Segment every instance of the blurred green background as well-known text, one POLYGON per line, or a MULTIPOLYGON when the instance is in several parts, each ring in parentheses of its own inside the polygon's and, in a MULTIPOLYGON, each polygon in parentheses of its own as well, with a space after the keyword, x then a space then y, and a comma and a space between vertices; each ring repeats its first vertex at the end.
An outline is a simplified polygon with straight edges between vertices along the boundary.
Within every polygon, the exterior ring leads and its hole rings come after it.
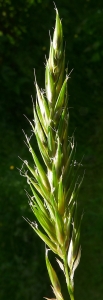
MULTIPOLYGON (((22 163, 18 157, 29 160, 29 153, 23 141, 24 137, 22 132, 22 128, 30 135, 31 129, 23 114, 26 114, 29 119, 33 120, 31 95, 32 93, 35 103, 34 69, 35 67, 38 84, 42 88, 44 88, 45 56, 48 57, 49 49, 49 29, 52 37, 55 20, 55 14, 53 1, 49 0, 17 0, 0 0, 0 70, 1 74, 0 79, 0 300, 40 300, 45 296, 50 297, 52 294, 44 259, 45 249, 44 245, 25 221, 22 216, 34 219, 29 207, 28 202, 24 189, 29 191, 29 187, 26 182, 25 178, 21 177, 17 168, 21 168, 22 163)), ((68 87, 69 93, 70 129, 70 136, 74 131, 77 144, 77 161, 83 157, 83 168, 85 171, 85 177, 82 186, 79 198, 80 208, 84 213, 82 225, 81 237, 82 253, 81 262, 75 274, 75 300, 98 300, 102 299, 103 291, 103 1, 98 0, 55 0, 62 21, 64 33, 64 38, 66 42, 66 62, 69 72, 73 69, 68 87)), ((63 288, 65 290, 63 279, 60 274, 63 288)), ((35 148, 35 140, 32 139, 35 148)), ((65 295, 65 300, 69 298, 65 295)))

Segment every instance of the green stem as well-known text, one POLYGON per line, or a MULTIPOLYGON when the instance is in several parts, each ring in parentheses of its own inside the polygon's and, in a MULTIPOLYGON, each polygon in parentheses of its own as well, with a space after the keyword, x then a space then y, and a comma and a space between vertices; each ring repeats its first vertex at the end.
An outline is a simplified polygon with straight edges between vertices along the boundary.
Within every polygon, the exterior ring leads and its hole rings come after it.
POLYGON ((69 274, 68 269, 67 260, 67 256, 66 256, 64 261, 64 265, 65 275, 67 287, 70 297, 71 300, 74 300, 74 293, 73 288, 72 288, 69 274))

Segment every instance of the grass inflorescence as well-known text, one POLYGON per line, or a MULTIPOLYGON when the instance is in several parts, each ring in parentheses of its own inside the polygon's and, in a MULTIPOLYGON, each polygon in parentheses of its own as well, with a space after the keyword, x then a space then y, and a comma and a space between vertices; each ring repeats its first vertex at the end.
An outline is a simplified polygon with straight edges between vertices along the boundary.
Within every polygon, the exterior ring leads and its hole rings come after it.
POLYGON ((69 76, 65 70, 65 51, 63 41, 63 34, 62 25, 57 8, 56 10, 56 22, 53 37, 53 41, 50 37, 50 46, 49 57, 46 61, 45 72, 45 91, 39 89, 35 75, 36 99, 36 106, 33 105, 34 123, 29 121, 37 141, 38 147, 43 161, 42 165, 30 142, 30 140, 25 133, 26 143, 32 156, 34 162, 34 166, 29 164, 25 159, 23 163, 26 167, 27 171, 22 174, 26 177, 31 189, 33 197, 27 194, 31 208, 35 216, 37 221, 31 222, 30 220, 26 219, 34 230, 44 242, 46 245, 45 258, 49 276, 52 284, 53 291, 57 300, 62 300, 64 299, 62 294, 61 287, 58 277, 48 258, 48 249, 49 249, 58 256, 57 261, 64 274, 68 290, 71 300, 74 300, 74 273, 79 263, 81 254, 80 237, 81 218, 78 220, 78 206, 77 199, 81 183, 78 176, 79 164, 76 163, 75 158, 75 149, 74 136, 70 137, 68 135, 69 118, 68 103, 68 91, 67 87, 69 76), (38 222, 41 225, 39 230, 38 222))

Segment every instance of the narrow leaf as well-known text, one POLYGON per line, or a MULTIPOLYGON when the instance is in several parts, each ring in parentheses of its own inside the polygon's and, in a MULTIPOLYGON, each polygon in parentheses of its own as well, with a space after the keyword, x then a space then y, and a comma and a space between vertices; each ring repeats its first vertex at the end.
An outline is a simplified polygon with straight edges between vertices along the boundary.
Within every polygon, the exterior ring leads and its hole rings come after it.
POLYGON ((60 213, 56 211, 55 214, 55 227, 57 239, 60 245, 62 246, 64 243, 64 226, 62 218, 60 214, 58 214, 60 213))
POLYGON ((42 92, 40 90, 36 82, 35 86, 36 84, 36 88, 38 100, 39 105, 42 115, 44 123, 45 121, 46 126, 48 126, 49 112, 49 110, 45 99, 42 92))
POLYGON ((30 151, 31 153, 34 161, 37 167, 38 171, 38 172, 43 183, 43 184, 48 191, 50 190, 50 187, 48 179, 39 161, 33 149, 29 143, 30 151))
POLYGON ((61 299, 63 299, 61 293, 61 288, 59 280, 56 273, 51 264, 48 258, 48 251, 46 248, 46 264, 49 276, 55 292, 56 296, 58 295, 57 299, 63 300, 61 299))
POLYGON ((55 105, 54 111, 58 110, 58 109, 64 105, 65 99, 65 95, 67 83, 68 77, 65 78, 67 79, 65 79, 60 91, 60 92, 55 105))
POLYGON ((23 217, 29 224, 37 234, 44 242, 55 254, 58 254, 56 249, 56 245, 43 233, 37 228, 36 224, 32 222, 28 219, 23 217))
POLYGON ((30 183, 30 187, 31 189, 36 202, 38 205, 43 214, 45 214, 46 217, 48 217, 47 210, 47 208, 45 207, 43 202, 37 194, 35 190, 33 188, 31 184, 30 183))
POLYGON ((39 131, 35 132, 36 137, 39 149, 44 162, 48 169, 49 168, 51 167, 51 164, 47 149, 48 148, 44 145, 43 144, 41 139, 40 138, 40 134, 39 136, 38 132, 39 131))
POLYGON ((65 215, 64 214, 65 208, 65 200, 63 186, 62 176, 61 175, 60 180, 58 186, 58 210, 61 216, 65 215))
POLYGON ((45 123, 43 118, 42 113, 38 104, 36 100, 36 109, 39 120, 44 131, 46 136, 47 136, 47 127, 45 123))
POLYGON ((53 47, 55 50, 56 54, 58 54, 57 58, 60 59, 62 52, 63 42, 63 38, 62 25, 61 21, 59 17, 59 14, 57 8, 56 9, 56 20, 54 32, 53 39, 53 47), (58 50, 59 48, 59 52, 58 50))
POLYGON ((49 103, 52 103, 52 107, 53 105, 53 104, 55 97, 55 85, 53 79, 52 73, 50 71, 49 65, 47 61, 46 65, 45 76, 45 81, 46 95, 49 103))

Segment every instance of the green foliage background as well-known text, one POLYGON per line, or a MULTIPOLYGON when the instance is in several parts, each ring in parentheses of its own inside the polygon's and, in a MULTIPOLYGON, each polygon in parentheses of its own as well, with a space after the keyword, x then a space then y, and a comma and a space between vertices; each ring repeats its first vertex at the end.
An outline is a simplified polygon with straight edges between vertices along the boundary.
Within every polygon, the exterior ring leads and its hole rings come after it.
MULTIPOLYGON (((45 249, 43 244, 24 220, 22 216, 33 219, 33 216, 29 208, 24 189, 29 191, 29 187, 25 181, 20 175, 17 168, 21 168, 22 162, 18 159, 18 155, 24 159, 30 159, 28 152, 23 142, 24 137, 22 133, 22 128, 30 135, 30 126, 22 114, 26 114, 28 118, 32 119, 32 103, 30 95, 32 94, 35 102, 35 92, 33 70, 35 68, 39 86, 44 88, 44 70, 45 56, 48 56, 49 48, 49 36, 48 31, 50 30, 52 36, 55 19, 54 3, 50 0, 41 0, 36 1, 32 0, 20 0, 16 1, 12 0, 0 0, 0 93, 0 201, 0 300, 19 300, 23 299, 28 300, 38 300, 51 295, 51 289, 45 265, 44 256, 45 249)), ((103 1, 89 0, 74 0, 70 1, 66 0, 57 0, 56 3, 63 24, 64 34, 64 38, 66 42, 66 58, 69 72, 73 68, 68 88, 69 92, 70 130, 70 134, 75 130, 75 138, 77 142, 77 160, 81 159, 84 154, 83 167, 86 171, 84 180, 79 198, 80 205, 80 209, 84 211, 81 236, 82 252, 81 262, 75 277, 75 300, 97 300, 102 299, 103 289, 103 175, 103 91, 102 87, 103 83, 103 1)), ((35 147, 35 140, 32 139, 33 145, 35 147)), ((64 283, 62 288, 65 290, 64 283)))

